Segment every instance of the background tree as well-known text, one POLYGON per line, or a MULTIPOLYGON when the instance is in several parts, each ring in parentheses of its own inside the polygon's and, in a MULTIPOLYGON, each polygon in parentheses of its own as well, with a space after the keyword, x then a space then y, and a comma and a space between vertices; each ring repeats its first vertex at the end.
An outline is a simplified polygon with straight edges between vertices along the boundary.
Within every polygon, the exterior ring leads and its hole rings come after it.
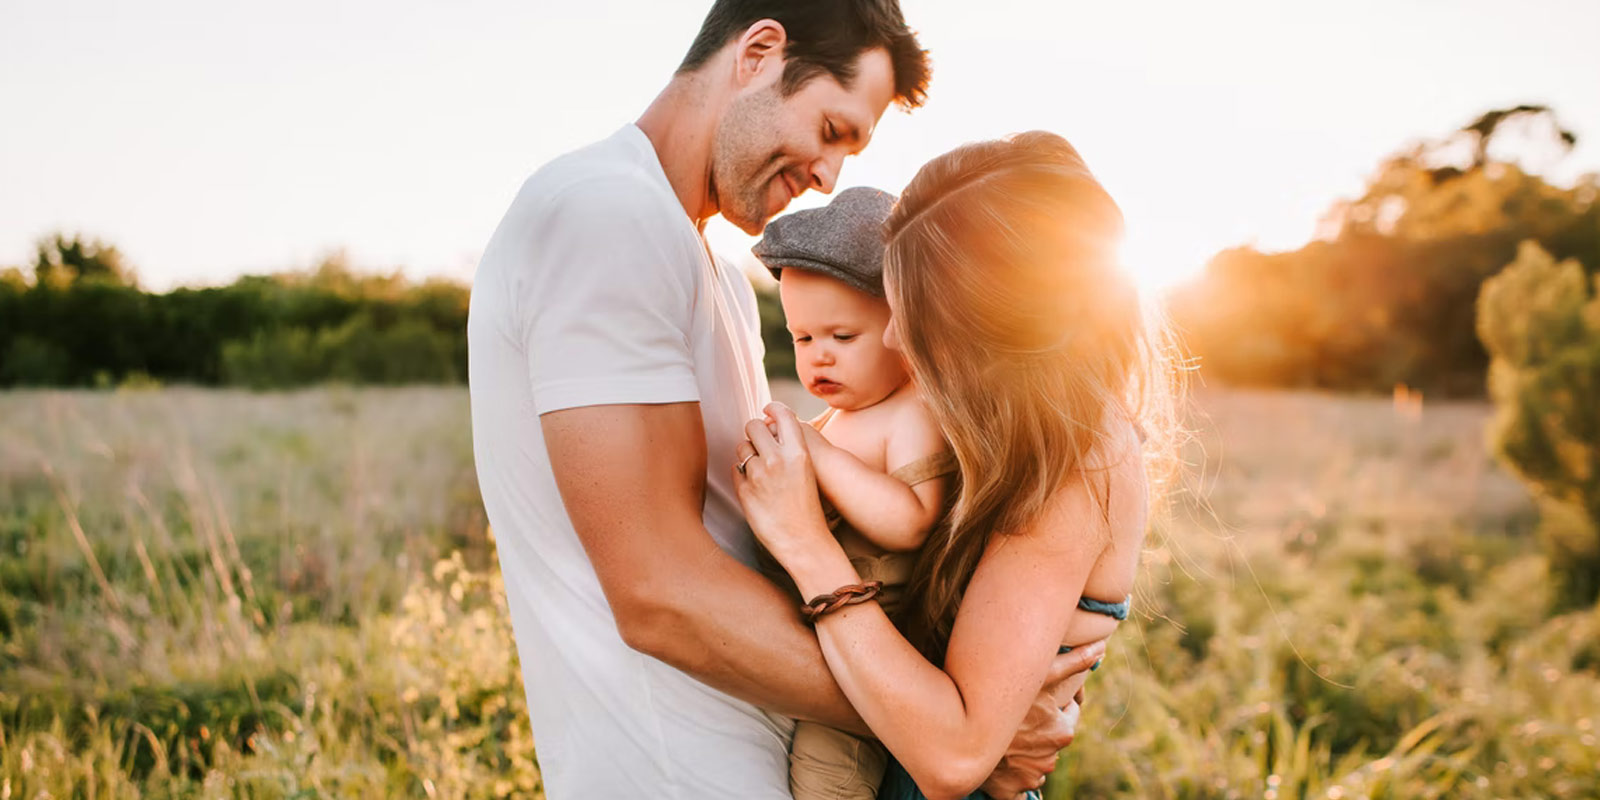
POLYGON ((1518 242, 1535 240, 1557 258, 1575 258, 1593 272, 1600 264, 1600 178, 1589 174, 1569 188, 1557 187, 1523 167, 1561 157, 1577 139, 1545 107, 1528 105, 1491 111, 1451 135, 1412 147, 1382 163, 1361 197, 1335 204, 1323 219, 1319 239, 1288 253, 1261 253, 1249 248, 1219 254, 1198 281, 1172 295, 1172 311, 1208 377, 1244 384, 1386 391, 1398 383, 1454 395, 1482 394, 1487 357, 1475 331, 1475 301, 1482 283, 1514 258, 1518 242))
POLYGON ((1479 302, 1478 331, 1492 356, 1488 384, 1498 412, 1490 427, 1491 446, 1500 459, 1532 486, 1542 502, 1541 537, 1549 553, 1552 571, 1560 577, 1563 601, 1572 606, 1593 604, 1600 595, 1600 278, 1591 278, 1574 258, 1558 262, 1535 242, 1523 243, 1516 260, 1501 273, 1485 283, 1479 302))
POLYGON ((83 281, 99 281, 121 286, 137 287, 136 276, 118 249, 97 239, 87 239, 76 233, 69 235, 59 232, 40 238, 35 245, 35 258, 32 266, 35 283, 58 285, 83 281))

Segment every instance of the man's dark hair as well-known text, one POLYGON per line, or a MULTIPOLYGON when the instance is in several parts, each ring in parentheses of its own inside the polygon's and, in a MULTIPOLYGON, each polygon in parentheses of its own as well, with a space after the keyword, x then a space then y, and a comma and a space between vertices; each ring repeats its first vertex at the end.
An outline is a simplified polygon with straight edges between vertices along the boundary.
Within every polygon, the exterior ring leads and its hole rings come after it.
POLYGON ((897 0, 716 0, 677 72, 681 74, 693 71, 704 65, 711 56, 757 21, 770 18, 783 26, 787 37, 784 56, 787 61, 780 86, 784 96, 792 95, 809 80, 824 73, 832 75, 841 85, 849 87, 856 75, 857 60, 864 51, 883 47, 890 55, 894 76, 894 102, 908 110, 920 106, 925 100, 930 71, 928 56, 904 21, 897 0))

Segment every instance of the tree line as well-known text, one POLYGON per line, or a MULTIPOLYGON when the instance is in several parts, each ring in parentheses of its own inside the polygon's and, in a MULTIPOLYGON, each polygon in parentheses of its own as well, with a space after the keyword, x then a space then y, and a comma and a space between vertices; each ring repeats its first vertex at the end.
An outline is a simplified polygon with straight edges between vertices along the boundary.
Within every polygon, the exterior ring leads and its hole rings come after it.
MULTIPOLYGON (((1230 384, 1386 392, 1399 383, 1434 394, 1483 396, 1489 357, 1477 334, 1476 298, 1483 283, 1513 261, 1522 242, 1535 242, 1557 261, 1573 259, 1590 275, 1600 267, 1600 178, 1589 174, 1568 188, 1554 185, 1525 166, 1528 159, 1563 155, 1577 141, 1543 105, 1493 110, 1447 136, 1415 145, 1382 162, 1362 196, 1333 205, 1317 239, 1294 251, 1270 253, 1243 247, 1218 254, 1199 279, 1169 296, 1169 311, 1205 379, 1230 384)), ((335 380, 361 383, 458 382, 465 379, 467 287, 439 280, 413 284, 397 275, 360 275, 337 256, 306 272, 244 277, 227 286, 145 293, 116 248, 91 239, 57 234, 40 241, 32 264, 0 272, 0 386, 96 386, 133 379, 271 388, 335 380)), ((758 290, 770 376, 793 376, 792 350, 774 290, 758 290)))
POLYGON ((306 272, 245 276, 226 286, 176 289, 165 293, 146 293, 116 247, 77 235, 56 234, 39 240, 31 268, 0 271, 0 386, 111 386, 131 381, 284 388, 326 381, 381 384, 459 382, 466 378, 467 287, 444 280, 413 283, 400 275, 361 275, 340 256, 331 257, 306 272))
MULTIPOLYGON (((0 386, 106 387, 134 383, 229 385, 263 389, 290 388, 332 381, 359 384, 464 383, 467 373, 466 327, 469 287, 440 278, 416 283, 399 274, 365 274, 353 269, 342 255, 331 256, 307 271, 245 276, 225 286, 176 289, 162 294, 143 291, 135 273, 117 247, 89 237, 56 233, 38 240, 31 265, 0 270, 0 386)), ((795 373, 790 341, 774 288, 757 288, 769 375, 792 378, 795 373)))

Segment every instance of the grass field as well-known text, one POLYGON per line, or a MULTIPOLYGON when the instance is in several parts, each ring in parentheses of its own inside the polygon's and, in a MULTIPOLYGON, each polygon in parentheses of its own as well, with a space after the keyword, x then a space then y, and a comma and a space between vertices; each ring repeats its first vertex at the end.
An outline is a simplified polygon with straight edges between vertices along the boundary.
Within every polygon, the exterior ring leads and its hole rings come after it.
MULTIPOLYGON (((540 780, 492 547, 475 489, 465 391, 457 387, 260 394, 179 389, 114 393, 0 393, 0 797, 537 797, 540 780)), ((1198 396, 1189 493, 1153 537, 1136 609, 1091 685, 1080 740, 1069 750, 1051 796, 1202 798, 1600 797, 1600 612, 1552 615, 1546 563, 1529 534, 1537 518, 1525 491, 1488 459, 1481 438, 1486 406, 1433 403, 1420 410, 1378 399, 1209 391, 1198 396)))

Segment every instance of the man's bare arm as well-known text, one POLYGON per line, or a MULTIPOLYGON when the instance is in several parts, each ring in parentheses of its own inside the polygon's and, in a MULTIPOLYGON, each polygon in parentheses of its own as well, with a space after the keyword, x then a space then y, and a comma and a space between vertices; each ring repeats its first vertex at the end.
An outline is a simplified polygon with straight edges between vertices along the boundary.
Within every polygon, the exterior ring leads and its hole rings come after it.
POLYGON ((631 647, 671 665, 720 690, 775 712, 862 733, 867 731, 829 672, 814 634, 800 622, 795 599, 721 550, 702 525, 707 452, 698 403, 671 404, 594 406, 550 412, 540 419, 556 482, 575 529, 595 569, 624 641, 631 647))

